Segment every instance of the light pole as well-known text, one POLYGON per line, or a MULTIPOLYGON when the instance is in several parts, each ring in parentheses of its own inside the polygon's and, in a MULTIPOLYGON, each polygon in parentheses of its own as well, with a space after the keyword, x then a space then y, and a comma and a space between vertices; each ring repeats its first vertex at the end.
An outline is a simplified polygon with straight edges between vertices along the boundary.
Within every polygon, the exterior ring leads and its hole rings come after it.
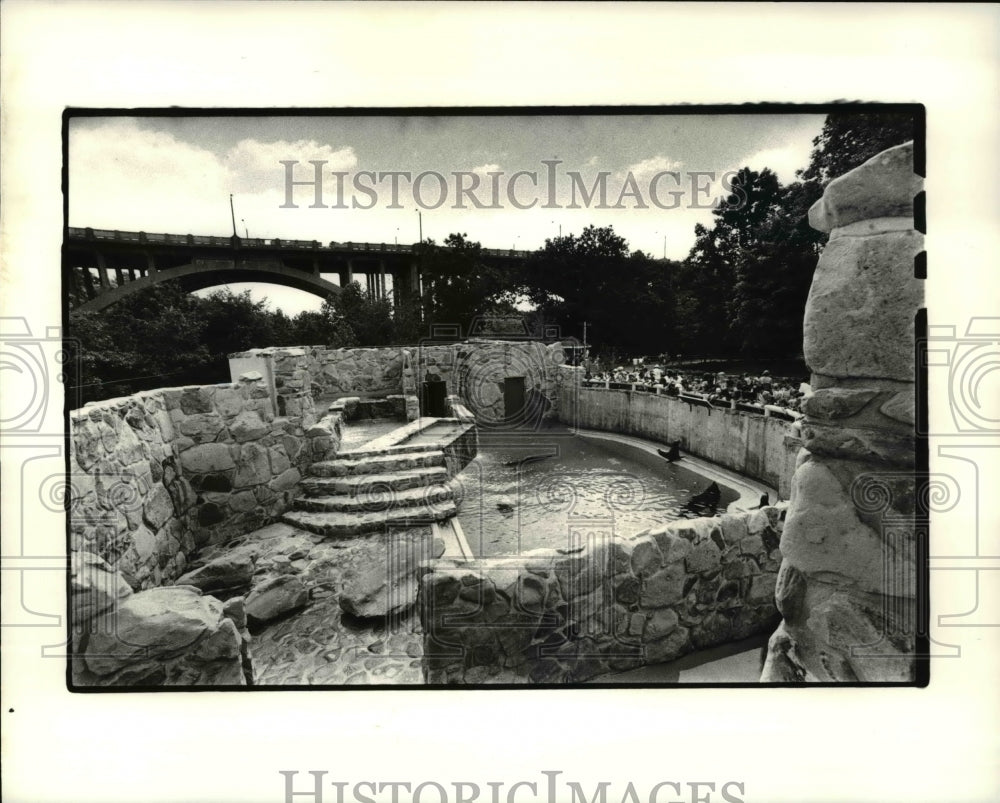
POLYGON ((664 261, 666 258, 666 251, 667 237, 668 236, 664 235, 663 256, 664 261))
POLYGON ((241 218, 241 222, 243 223, 245 231, 245 235, 247 239, 249 239, 249 235, 247 227, 244 219, 241 218))
POLYGON ((234 194, 230 193, 229 198, 230 202, 231 212, 233 231, 233 236, 238 237, 235 221, 235 217, 233 203, 233 195, 234 194))
POLYGON ((419 242, 423 242, 422 227, 422 212, 418 209, 419 237, 419 242))

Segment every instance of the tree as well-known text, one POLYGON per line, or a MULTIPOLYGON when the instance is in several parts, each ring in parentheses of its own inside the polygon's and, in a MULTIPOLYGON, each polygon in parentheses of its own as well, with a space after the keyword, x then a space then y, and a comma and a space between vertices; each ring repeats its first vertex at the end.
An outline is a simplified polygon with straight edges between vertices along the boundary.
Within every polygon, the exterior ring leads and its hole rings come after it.
POLYGON ((796 174, 806 182, 815 181, 824 187, 831 180, 858 166, 882 151, 915 138, 917 121, 913 112, 883 112, 859 111, 845 109, 830 113, 827 117, 820 135, 813 140, 813 148, 808 166, 796 174))
POLYGON ((817 182, 797 182, 784 188, 771 170, 741 169, 735 182, 742 190, 713 212, 715 220, 713 227, 696 226, 696 242, 677 276, 676 323, 675 340, 682 353, 698 356, 733 356, 737 354, 775 358, 797 357, 800 352, 802 336, 801 324, 804 306, 823 236, 808 226, 807 209, 822 194, 817 182))
POLYGON ((762 357, 797 357, 801 353, 803 312, 820 250, 827 236, 809 227, 807 210, 819 196, 819 188, 813 183, 797 182, 780 189, 770 216, 758 226, 754 248, 739 260, 731 305, 732 325, 741 354, 762 357))
POLYGON ((170 282, 130 295, 103 311, 86 313, 71 311, 67 339, 71 357, 66 370, 67 391, 73 394, 79 393, 82 402, 133 393, 148 388, 218 381, 217 366, 213 366, 212 351, 204 338, 205 322, 201 299, 187 294, 170 282))
POLYGON ((537 307, 538 317, 559 323, 563 335, 582 334, 582 323, 588 321, 588 341, 598 350, 604 347, 615 347, 628 353, 641 354, 662 350, 668 330, 669 265, 651 259, 641 252, 630 253, 627 241, 615 233, 612 227, 597 227, 590 225, 579 235, 573 234, 546 240, 545 247, 528 259, 521 281, 524 292, 537 307))
POLYGON ((430 238, 415 247, 420 260, 425 289, 424 308, 427 319, 435 324, 452 323, 460 325, 466 331, 473 318, 489 313, 509 310, 516 296, 514 279, 508 272, 485 261, 480 243, 468 240, 466 233, 451 233, 440 247, 430 238))
POLYGON ((274 314, 268 310, 268 300, 253 301, 248 289, 237 295, 229 287, 214 292, 200 302, 201 314, 204 319, 204 341, 214 356, 226 358, 229 354, 258 346, 263 343, 271 343, 275 341, 274 314))
POLYGON ((393 323, 391 302, 386 299, 370 299, 357 282, 352 282, 342 288, 339 296, 327 298, 323 308, 341 342, 351 339, 359 345, 369 347, 388 345, 393 342, 395 333, 393 323), (346 336, 349 330, 354 337, 346 336))
POLYGON ((781 195, 781 187, 776 175, 766 168, 759 172, 743 167, 733 182, 741 188, 741 194, 734 194, 712 212, 715 220, 711 229, 696 225, 696 241, 684 264, 680 279, 683 288, 679 293, 675 335, 679 350, 687 355, 708 356, 730 355, 743 349, 746 321, 761 318, 761 288, 767 285, 760 259, 771 221, 777 216, 781 195))

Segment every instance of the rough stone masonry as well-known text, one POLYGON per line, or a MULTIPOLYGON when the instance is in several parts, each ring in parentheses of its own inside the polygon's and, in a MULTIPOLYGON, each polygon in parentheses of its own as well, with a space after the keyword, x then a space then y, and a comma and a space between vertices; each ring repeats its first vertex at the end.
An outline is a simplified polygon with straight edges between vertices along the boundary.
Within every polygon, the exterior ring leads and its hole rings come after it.
POLYGON ((784 619, 771 639, 762 682, 821 681, 907 682, 915 678, 917 539, 915 456, 915 315, 923 302, 923 283, 914 277, 914 259, 923 249, 923 236, 914 229, 913 202, 923 183, 913 171, 913 145, 909 143, 886 150, 832 182, 809 212, 810 225, 831 235, 817 266, 806 307, 804 322, 804 356, 812 372, 813 395, 804 403, 803 448, 799 454, 781 546, 782 558, 775 599, 784 619))

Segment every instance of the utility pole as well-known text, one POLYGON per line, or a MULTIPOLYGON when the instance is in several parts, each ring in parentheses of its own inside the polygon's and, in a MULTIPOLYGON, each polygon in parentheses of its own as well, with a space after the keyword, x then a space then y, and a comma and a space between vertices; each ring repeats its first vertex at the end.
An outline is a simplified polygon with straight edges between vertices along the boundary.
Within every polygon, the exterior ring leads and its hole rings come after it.
POLYGON ((229 198, 230 202, 231 212, 233 231, 233 236, 238 237, 235 221, 235 217, 233 203, 233 195, 234 194, 230 193, 229 198))
POLYGON ((422 213, 418 208, 419 235, 419 242, 423 242, 422 227, 422 213))
POLYGON ((667 237, 665 234, 664 238, 663 257, 664 261, 666 258, 666 251, 667 237))

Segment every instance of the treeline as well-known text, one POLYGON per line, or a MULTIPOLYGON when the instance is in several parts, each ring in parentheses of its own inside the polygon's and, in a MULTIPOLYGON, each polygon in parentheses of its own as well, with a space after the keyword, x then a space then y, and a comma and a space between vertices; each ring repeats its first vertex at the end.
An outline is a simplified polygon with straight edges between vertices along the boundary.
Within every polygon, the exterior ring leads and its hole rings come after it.
POLYGON ((285 345, 379 346, 410 341, 416 334, 417 311, 394 314, 388 300, 371 300, 356 282, 344 288, 338 296, 325 301, 319 312, 305 311, 291 318, 280 310, 271 310, 266 301, 253 301, 249 291, 237 294, 226 287, 204 298, 183 292, 175 283, 165 283, 131 295, 100 312, 70 312, 66 350, 69 357, 64 370, 68 398, 72 407, 93 400, 126 395, 145 389, 188 384, 209 384, 228 380, 228 355, 249 348, 285 345))
POLYGON ((134 294, 99 313, 70 313, 66 382, 71 404, 170 385, 219 382, 228 376, 227 354, 249 348, 276 345, 376 346, 419 342, 435 325, 452 324, 466 334, 475 320, 480 334, 521 334, 526 326, 537 337, 556 328, 563 335, 582 337, 584 321, 592 353, 609 361, 629 356, 667 354, 689 358, 737 357, 782 360, 800 357, 804 304, 825 236, 809 227, 807 213, 828 182, 887 148, 915 138, 912 115, 844 112, 829 115, 806 166, 792 183, 784 186, 770 169, 741 169, 732 202, 715 209, 711 226, 696 226, 696 242, 683 262, 656 260, 630 246, 609 227, 588 227, 580 233, 550 239, 516 271, 491 265, 483 256, 481 245, 456 232, 440 244, 428 240, 416 246, 424 284, 423 298, 394 308, 388 300, 370 299, 356 282, 325 302, 319 311, 289 315, 226 289, 202 299, 165 284, 134 294), (520 313, 527 300, 534 310, 520 313))

